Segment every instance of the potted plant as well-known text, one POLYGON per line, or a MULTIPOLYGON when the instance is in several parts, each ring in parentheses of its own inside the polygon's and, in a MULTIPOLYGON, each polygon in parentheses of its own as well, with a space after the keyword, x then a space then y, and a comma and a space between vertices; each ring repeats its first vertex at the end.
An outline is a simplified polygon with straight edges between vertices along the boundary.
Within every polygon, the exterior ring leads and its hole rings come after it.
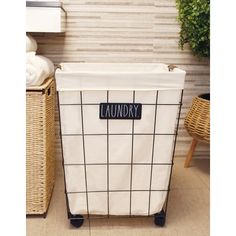
MULTIPOLYGON (((178 11, 178 19, 180 23, 181 28, 180 33, 179 45, 183 50, 185 44, 188 44, 194 55, 200 58, 208 58, 210 55, 210 0, 176 0, 178 11)), ((196 146, 199 141, 207 143, 211 142, 210 141, 210 94, 201 94, 193 99, 192 104, 189 111, 186 116, 184 124, 188 132, 193 139, 185 162, 185 167, 188 167, 192 157, 194 151, 196 146)))
POLYGON ((177 7, 178 11, 178 19, 180 23, 181 28, 180 33, 179 46, 183 49, 184 45, 187 44, 189 45, 194 55, 201 57, 210 57, 210 0, 176 0, 177 7))

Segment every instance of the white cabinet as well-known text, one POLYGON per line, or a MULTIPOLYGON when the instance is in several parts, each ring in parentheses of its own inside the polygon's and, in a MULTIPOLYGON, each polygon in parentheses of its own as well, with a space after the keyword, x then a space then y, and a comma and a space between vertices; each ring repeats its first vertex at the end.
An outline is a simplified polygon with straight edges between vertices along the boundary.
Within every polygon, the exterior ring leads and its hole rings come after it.
POLYGON ((63 5, 59 2, 53 1, 55 2, 48 2, 44 1, 42 2, 34 1, 29 1, 31 2, 26 2, 26 31, 29 32, 61 32, 65 32, 66 18, 66 13, 62 6, 63 5))

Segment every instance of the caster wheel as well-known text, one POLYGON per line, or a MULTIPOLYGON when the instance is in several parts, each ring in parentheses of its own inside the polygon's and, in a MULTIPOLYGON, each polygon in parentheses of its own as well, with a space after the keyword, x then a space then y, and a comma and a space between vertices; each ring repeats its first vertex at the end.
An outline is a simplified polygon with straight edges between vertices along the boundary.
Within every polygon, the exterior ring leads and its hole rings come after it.
POLYGON ((72 217, 76 217, 74 219, 70 219, 70 224, 77 228, 81 227, 84 221, 84 219, 82 215, 76 215, 72 217))
POLYGON ((155 214, 154 217, 154 221, 155 225, 163 227, 165 224, 166 216, 166 214, 163 209, 161 212, 155 214))

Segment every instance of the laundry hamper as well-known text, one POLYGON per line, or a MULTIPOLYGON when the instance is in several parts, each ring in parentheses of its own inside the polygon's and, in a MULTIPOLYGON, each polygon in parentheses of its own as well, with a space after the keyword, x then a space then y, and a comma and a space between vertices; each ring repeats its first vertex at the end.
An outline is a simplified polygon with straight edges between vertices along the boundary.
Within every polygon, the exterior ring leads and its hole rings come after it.
POLYGON ((59 102, 63 159, 68 217, 72 225, 78 228, 82 225, 84 218, 88 219, 102 217, 120 216, 124 217, 143 216, 154 216, 156 225, 164 226, 165 222, 174 153, 184 86, 185 72, 177 68, 170 72, 166 64, 152 63, 61 63, 61 69, 56 70, 56 80, 59 102))
POLYGON ((40 86, 28 87, 26 93, 26 211, 27 215, 46 215, 53 189, 55 177, 55 150, 54 146, 55 138, 55 124, 54 120, 55 100, 55 79, 49 78, 40 86))

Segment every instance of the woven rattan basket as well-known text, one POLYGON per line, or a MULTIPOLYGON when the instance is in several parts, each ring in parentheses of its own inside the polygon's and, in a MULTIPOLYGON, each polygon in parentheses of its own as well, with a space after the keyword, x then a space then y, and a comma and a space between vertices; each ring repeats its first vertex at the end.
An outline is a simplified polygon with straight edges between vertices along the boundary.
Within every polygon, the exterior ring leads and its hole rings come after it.
POLYGON ((189 134, 194 138, 198 140, 207 143, 211 142, 210 141, 210 95, 208 94, 203 94, 193 99, 192 104, 188 113, 185 119, 185 120, 184 124, 189 134))
POLYGON ((53 189, 55 177, 55 150, 54 146, 55 140, 54 116, 55 100, 55 80, 51 78, 45 81, 42 86, 27 88, 26 94, 26 215, 46 215, 53 189))

